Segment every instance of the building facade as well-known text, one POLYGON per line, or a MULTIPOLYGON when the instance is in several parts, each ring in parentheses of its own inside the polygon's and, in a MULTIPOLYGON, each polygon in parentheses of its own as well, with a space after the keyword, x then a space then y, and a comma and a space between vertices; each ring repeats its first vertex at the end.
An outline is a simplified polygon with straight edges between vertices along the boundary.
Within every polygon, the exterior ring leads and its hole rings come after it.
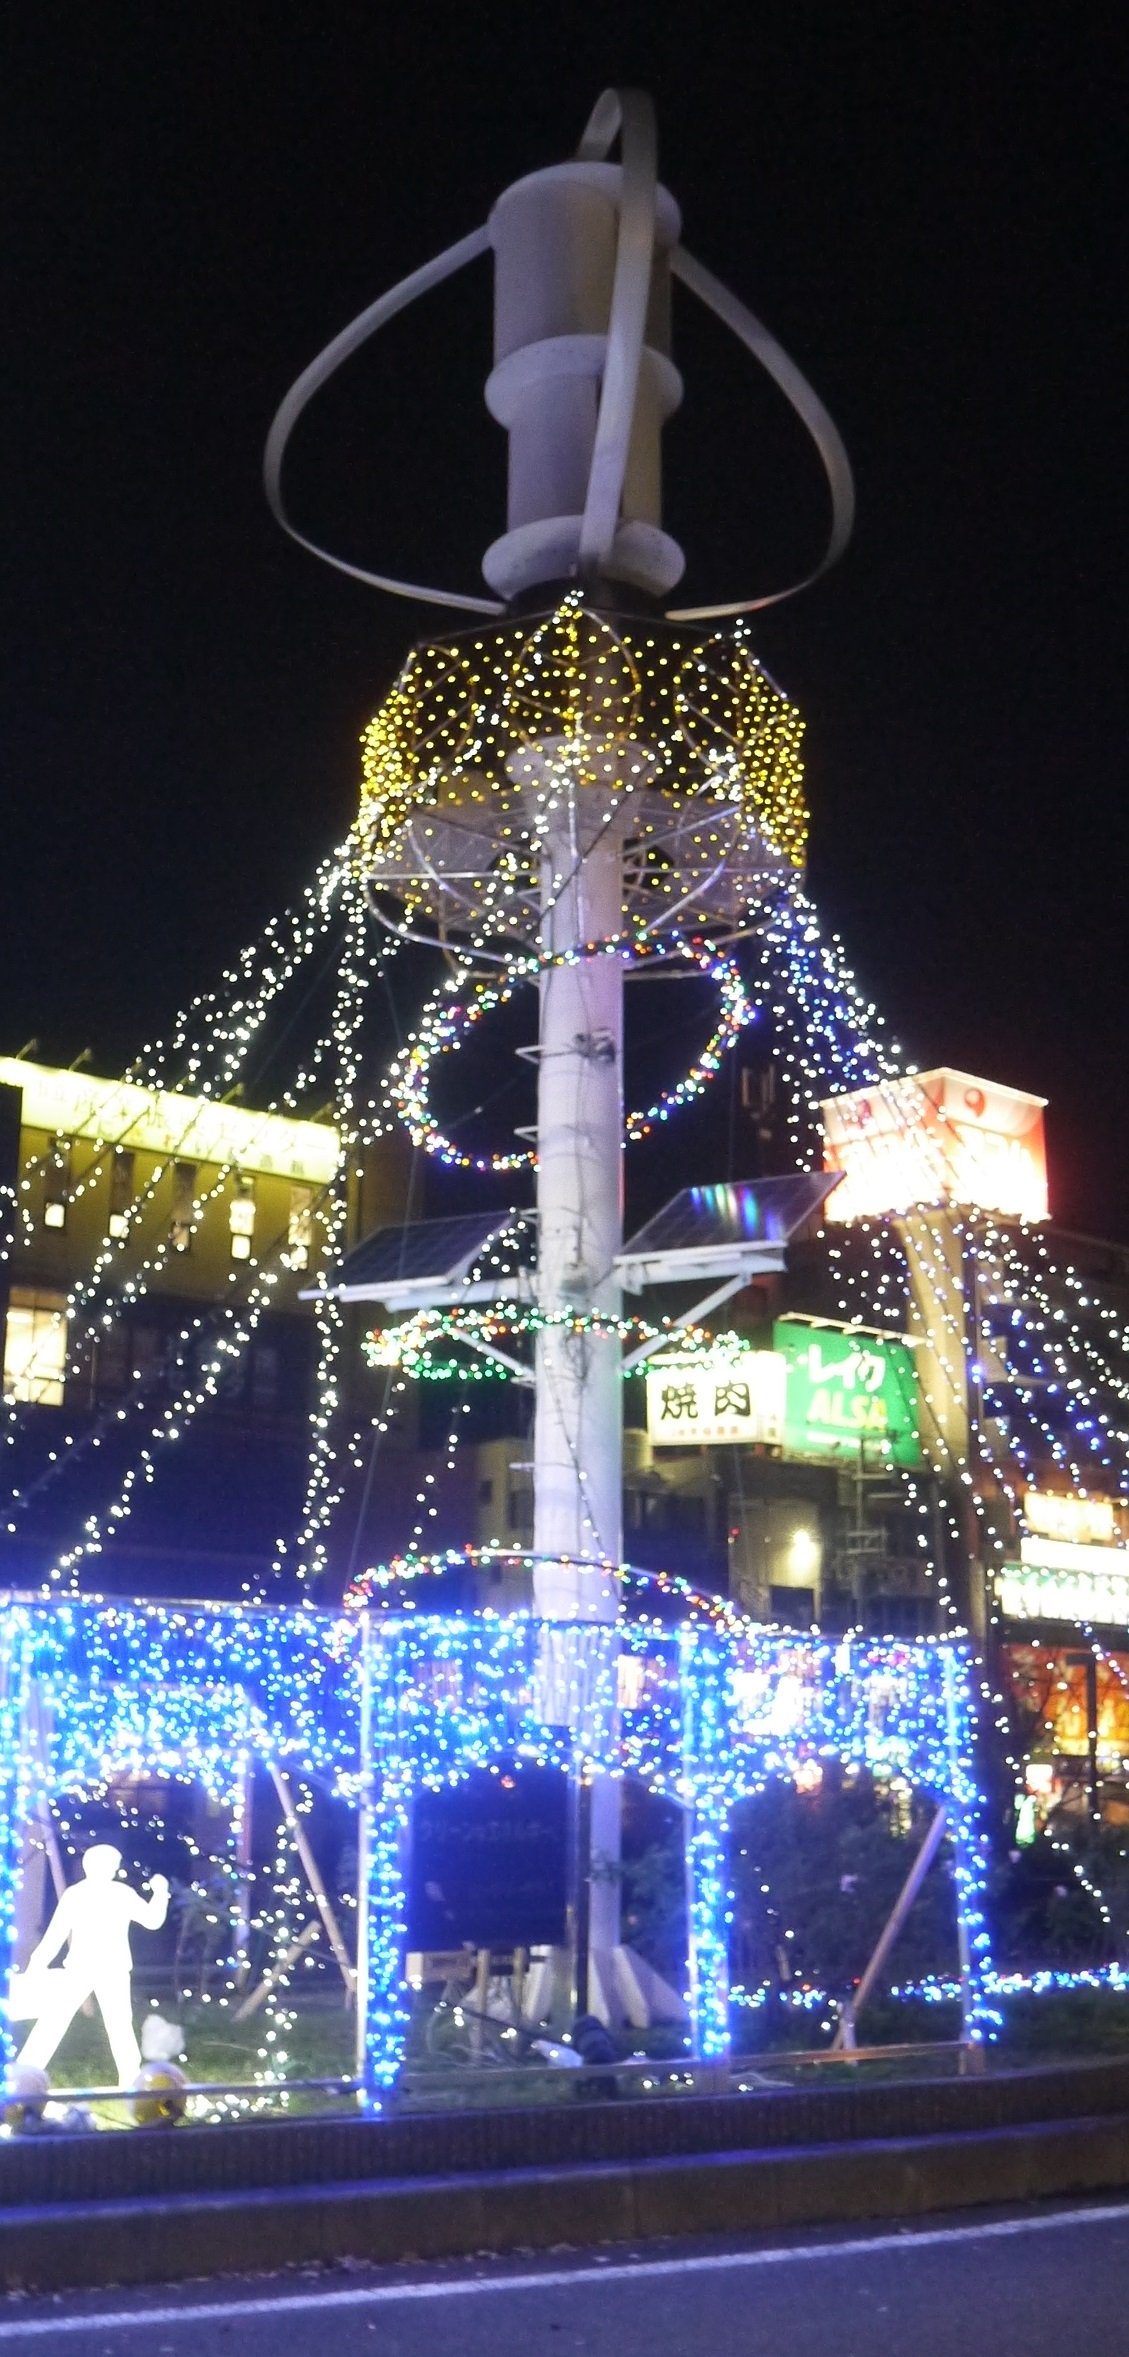
MULTIPOLYGON (((393 1141, 344 1174, 333 1122, 305 1119, 0 1057, 0 1198, 9 1209, 10 1245, 2 1275, 4 1439, 0 1582, 38 1588, 78 1547, 82 1584, 141 1594, 233 1595, 261 1592, 301 1523, 323 1348, 311 1290, 316 1288, 335 1204, 347 1235, 399 1210, 403 1180, 393 1141), (92 1520, 102 1528, 101 1544, 87 1548, 92 1520)), ((335 1373, 343 1438, 364 1434, 370 1381, 353 1334, 346 1336, 335 1373)))

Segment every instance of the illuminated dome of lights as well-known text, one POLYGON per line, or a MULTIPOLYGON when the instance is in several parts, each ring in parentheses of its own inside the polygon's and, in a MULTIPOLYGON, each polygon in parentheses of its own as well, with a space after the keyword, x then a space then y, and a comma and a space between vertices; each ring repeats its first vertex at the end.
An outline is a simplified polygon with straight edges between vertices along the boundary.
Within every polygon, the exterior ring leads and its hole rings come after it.
POLYGON ((607 619, 571 592, 548 617, 480 631, 415 650, 366 731, 357 856, 372 893, 395 895, 407 929, 424 924, 438 935, 525 942, 536 937, 547 812, 566 793, 576 802, 579 856, 611 829, 623 845, 624 914, 657 934, 708 924, 714 934, 740 932, 769 889, 802 868, 807 831, 800 753, 803 719, 755 659, 741 626, 699 641, 658 622, 607 619))

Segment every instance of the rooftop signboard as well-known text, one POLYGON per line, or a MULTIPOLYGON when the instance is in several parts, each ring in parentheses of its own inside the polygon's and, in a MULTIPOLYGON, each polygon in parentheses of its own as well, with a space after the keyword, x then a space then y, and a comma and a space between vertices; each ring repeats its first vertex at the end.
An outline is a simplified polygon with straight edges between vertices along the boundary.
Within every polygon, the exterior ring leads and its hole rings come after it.
POLYGON ((103 1079, 83 1071, 44 1067, 19 1058, 0 1057, 0 1084, 22 1092, 22 1127, 55 1136, 82 1139, 218 1167, 229 1165, 253 1174, 274 1175, 320 1186, 327 1184, 336 1171, 339 1149, 337 1130, 330 1124, 265 1113, 210 1098, 147 1088, 133 1082, 103 1079))
POLYGON ((1113 1499, 1081 1496, 1076 1494, 1028 1489, 1023 1496, 1023 1512, 1028 1531, 1036 1538, 1085 1545, 1117 1544, 1120 1536, 1113 1499))
POLYGON ((827 1202, 825 1218, 835 1222, 900 1213, 928 1205, 964 1204, 1016 1218, 1036 1220, 1048 1217, 1044 1122, 1045 1099, 942 1066, 931 1071, 888 1080, 823 1102, 824 1167, 843 1176, 827 1202))

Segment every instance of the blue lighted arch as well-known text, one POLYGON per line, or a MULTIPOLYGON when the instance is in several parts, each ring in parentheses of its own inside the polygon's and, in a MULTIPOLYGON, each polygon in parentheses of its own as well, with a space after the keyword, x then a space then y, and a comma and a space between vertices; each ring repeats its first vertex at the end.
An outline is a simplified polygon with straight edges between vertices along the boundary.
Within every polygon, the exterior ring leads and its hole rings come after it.
MULTIPOLYGON (((405 2037, 403 1845, 417 1791, 517 1757, 589 1774, 631 1775, 686 1809, 690 1905, 688 2000, 691 2050, 702 2059, 723 2058, 729 2044, 727 1824, 734 1804, 813 1757, 891 1771, 948 1805, 958 1904, 971 1958, 969 2030, 982 2038, 993 2018, 984 1991, 991 1960, 983 1917, 969 1668, 963 1648, 943 1643, 834 1643, 758 1629, 541 1622, 527 1615, 419 1616, 53 1600, 0 1604, 0 1989, 9 1980, 21 1830, 37 1800, 132 1766, 198 1777, 218 1798, 230 1798, 237 1753, 317 1772, 363 1809, 360 1979, 364 2006, 364 2095, 378 2106, 396 2081, 405 2037)), ((0 2016, 0 2059, 8 2055, 7 2029, 0 2016)))

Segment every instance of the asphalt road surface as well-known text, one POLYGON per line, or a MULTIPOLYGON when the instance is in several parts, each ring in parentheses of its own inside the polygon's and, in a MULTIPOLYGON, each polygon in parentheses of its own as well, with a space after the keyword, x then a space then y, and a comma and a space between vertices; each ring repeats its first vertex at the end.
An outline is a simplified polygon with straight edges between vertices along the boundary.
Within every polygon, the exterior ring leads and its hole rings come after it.
POLYGON ((197 2357, 226 2349, 251 2357, 531 2357, 573 2357, 887 2357, 1063 2357, 1063 2351, 1122 2357, 1129 2351, 1129 2203, 954 2215, 902 2228, 749 2238, 739 2243, 666 2244, 377 2270, 358 2266, 119 2293, 66 2294, 53 2299, 8 2297, 0 2306, 0 2357, 197 2357))

